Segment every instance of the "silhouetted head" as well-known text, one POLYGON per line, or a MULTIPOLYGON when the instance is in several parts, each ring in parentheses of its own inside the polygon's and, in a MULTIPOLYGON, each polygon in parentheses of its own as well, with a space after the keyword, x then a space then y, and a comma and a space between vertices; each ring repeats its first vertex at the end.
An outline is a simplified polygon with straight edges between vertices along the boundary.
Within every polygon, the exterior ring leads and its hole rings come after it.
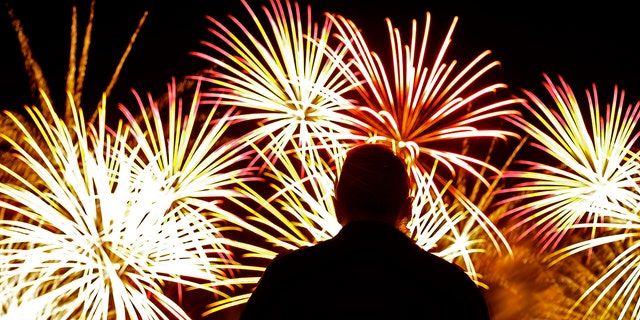
POLYGON ((386 146, 377 144, 365 144, 353 148, 348 152, 335 188, 335 196, 334 200, 337 218, 342 225, 354 220, 377 220, 396 225, 398 221, 409 214, 411 200, 409 196, 410 187, 407 172, 403 161, 399 158, 386 146))

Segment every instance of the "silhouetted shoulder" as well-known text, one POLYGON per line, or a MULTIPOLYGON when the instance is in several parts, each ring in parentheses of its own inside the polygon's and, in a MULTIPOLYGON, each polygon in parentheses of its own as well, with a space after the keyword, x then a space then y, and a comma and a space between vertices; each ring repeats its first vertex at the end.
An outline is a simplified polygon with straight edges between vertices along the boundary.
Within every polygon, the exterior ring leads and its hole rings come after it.
MULTIPOLYGON (((270 310, 272 319, 423 319, 488 319, 487 308, 481 293, 475 284, 461 268, 421 249, 409 238, 393 227, 377 222, 355 222, 346 225, 336 237, 311 247, 305 248, 277 257, 267 269, 258 288, 247 305, 247 313, 252 313, 251 309, 270 310)), ((247 315, 246 319, 255 319, 247 315)))

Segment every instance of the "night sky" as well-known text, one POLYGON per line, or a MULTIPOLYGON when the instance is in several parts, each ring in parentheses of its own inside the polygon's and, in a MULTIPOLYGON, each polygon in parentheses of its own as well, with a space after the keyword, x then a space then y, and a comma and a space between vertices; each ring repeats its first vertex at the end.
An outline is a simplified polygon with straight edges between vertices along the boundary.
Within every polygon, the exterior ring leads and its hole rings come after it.
MULTIPOLYGON (((631 2, 606 1, 607 6, 566 6, 558 1, 500 2, 394 0, 382 5, 363 0, 306 0, 298 3, 311 5, 312 11, 318 17, 327 11, 340 14, 355 21, 362 29, 373 51, 384 52, 390 48, 384 18, 388 17, 405 34, 409 34, 410 19, 418 19, 419 27, 423 26, 426 11, 432 14, 431 43, 434 49, 441 44, 438 38, 444 35, 455 15, 459 17, 447 58, 466 63, 486 49, 492 50, 491 59, 502 62, 502 68, 491 75, 490 81, 507 83, 515 93, 523 87, 545 97, 542 73, 565 78, 579 96, 594 83, 603 96, 611 93, 615 84, 626 90, 628 102, 636 101, 640 95, 640 63, 637 49, 640 32, 637 13, 631 2)), ((97 0, 93 38, 83 100, 93 106, 106 86, 121 55, 144 10, 149 9, 149 16, 123 69, 110 101, 131 104, 131 88, 143 93, 150 91, 156 95, 163 93, 172 76, 179 78, 193 73, 207 65, 200 59, 189 54, 194 51, 210 52, 198 41, 215 39, 207 30, 211 23, 204 16, 211 15, 230 25, 227 14, 233 14, 248 25, 252 23, 239 0, 184 0, 160 4, 149 1, 97 0)), ((69 29, 72 1, 50 1, 21 0, 8 2, 22 22, 33 49, 33 53, 43 70, 56 104, 62 104, 65 73, 68 67, 69 29)), ((7 17, 5 5, 0 16, 0 41, 2 56, 0 60, 0 109, 20 108, 33 102, 17 40, 7 17)), ((88 15, 88 1, 77 1, 81 26, 88 15)), ((269 4, 264 1, 250 1, 253 10, 258 11, 261 4, 269 4)))

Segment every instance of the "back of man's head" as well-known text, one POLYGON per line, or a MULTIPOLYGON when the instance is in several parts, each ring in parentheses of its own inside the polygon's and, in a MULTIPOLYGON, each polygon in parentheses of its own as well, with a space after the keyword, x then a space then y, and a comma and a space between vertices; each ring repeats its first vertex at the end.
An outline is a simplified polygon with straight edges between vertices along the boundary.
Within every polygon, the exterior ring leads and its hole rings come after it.
POLYGON ((364 144, 349 150, 342 168, 335 192, 335 196, 343 211, 341 215, 352 215, 346 219, 352 220, 356 215, 359 219, 366 218, 380 220, 395 221, 405 206, 409 195, 409 183, 406 169, 404 163, 387 146, 375 144, 364 144))

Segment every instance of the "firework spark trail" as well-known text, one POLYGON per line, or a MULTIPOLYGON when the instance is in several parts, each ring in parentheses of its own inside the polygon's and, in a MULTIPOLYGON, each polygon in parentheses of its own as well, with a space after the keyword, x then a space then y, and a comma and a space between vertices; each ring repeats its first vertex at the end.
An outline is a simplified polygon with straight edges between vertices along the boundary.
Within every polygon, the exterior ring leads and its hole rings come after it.
MULTIPOLYGON (((279 157, 278 162, 269 164, 270 169, 265 175, 269 180, 274 192, 268 199, 254 198, 262 208, 277 219, 264 218, 257 211, 251 219, 267 227, 276 231, 279 235, 270 235, 268 241, 275 243, 277 239, 285 239, 296 247, 290 249, 308 246, 333 237, 341 228, 336 218, 332 200, 333 190, 337 175, 335 166, 327 162, 315 163, 304 162, 290 157, 279 157), (279 227, 278 222, 282 223, 286 228, 279 227), (302 166, 298 165, 297 162, 302 162, 302 166)), ((261 154, 264 161, 268 163, 266 154, 261 154)), ((342 163, 342 157, 337 162, 342 163)))
MULTIPOLYGON (((571 244, 561 248, 547 256, 547 262, 552 266, 572 256, 582 252, 613 243, 623 243, 624 249, 610 261, 603 272, 598 274, 598 278, 588 287, 581 294, 569 311, 570 312, 578 308, 585 309, 582 318, 587 319, 594 315, 614 317, 620 319, 629 317, 633 319, 638 318, 640 306, 638 302, 640 295, 638 291, 640 284, 640 258, 638 254, 640 250, 640 238, 638 217, 633 222, 603 223, 592 222, 594 223, 577 224, 572 228, 598 228, 599 232, 596 237, 571 244)), ((631 213, 623 212, 625 216, 631 213)))
MULTIPOLYGON (((590 238, 572 243, 558 249, 547 256, 545 260, 551 265, 557 264, 571 256, 587 251, 591 257, 591 251, 600 247, 614 244, 623 247, 608 263, 597 279, 587 288, 583 292, 569 311, 570 312, 584 305, 588 306, 583 313, 583 319, 587 319, 595 314, 603 316, 616 317, 620 319, 628 317, 635 319, 640 315, 640 258, 638 254, 640 250, 640 216, 637 211, 639 203, 632 207, 612 203, 599 213, 603 216, 597 220, 574 224, 570 228, 576 230, 586 229, 592 231, 590 238), (597 229, 597 233, 592 232, 597 229)), ((636 195, 640 195, 640 186, 636 184, 635 186, 629 187, 636 195)), ((638 162, 639 153, 632 153, 631 158, 638 162)))
POLYGON ((486 121, 497 120, 506 115, 518 114, 517 110, 506 107, 517 103, 519 99, 493 100, 482 100, 497 91, 506 88, 506 84, 496 83, 476 89, 484 75, 500 63, 496 61, 482 65, 490 52, 486 51, 477 56, 472 62, 456 74, 456 60, 447 65, 445 59, 457 18, 453 22, 432 64, 428 65, 427 41, 430 25, 430 14, 427 13, 421 43, 416 20, 413 20, 410 45, 403 45, 399 30, 394 28, 390 20, 386 20, 389 32, 393 64, 393 74, 389 74, 379 56, 369 48, 362 33, 353 22, 339 15, 330 15, 338 30, 338 37, 350 53, 348 65, 344 65, 345 73, 355 83, 361 107, 348 110, 367 125, 357 127, 365 130, 359 133, 363 138, 390 145, 401 153, 406 153, 411 163, 421 168, 420 172, 427 172, 431 170, 432 163, 420 155, 426 155, 444 165, 453 174, 456 166, 470 172, 477 178, 486 183, 485 177, 478 173, 476 167, 486 167, 499 174, 499 170, 480 160, 455 152, 442 150, 432 143, 446 141, 459 141, 466 138, 498 137, 504 139, 508 137, 519 137, 516 133, 505 130, 489 129, 479 129, 473 126, 486 121), (468 110, 473 103, 479 106, 468 110))
MULTIPOLYGON (((82 38, 80 52, 78 57, 78 30, 78 7, 74 4, 71 9, 69 58, 65 84, 65 91, 73 93, 73 105, 69 99, 65 100, 65 121, 72 122, 72 107, 81 105, 81 99, 83 92, 87 66, 89 58, 89 52, 94 24, 95 6, 95 0, 91 0, 88 17, 84 30, 85 34, 82 38)), ((32 94, 39 99, 38 104, 42 112, 47 113, 49 108, 39 92, 44 92, 46 96, 50 98, 49 87, 41 67, 36 60, 27 36, 20 20, 15 14, 13 9, 7 5, 8 14, 19 42, 26 70, 29 78, 32 94)), ((117 81, 121 70, 147 17, 148 12, 145 12, 139 21, 138 27, 133 33, 127 46, 117 65, 109 83, 103 93, 108 98, 114 85, 117 81)), ((96 108, 91 118, 92 122, 97 115, 98 108, 96 108)), ((102 101, 98 101, 95 106, 99 106, 102 101)))
POLYGON ((140 147, 126 145, 130 131, 120 124, 114 135, 105 125, 105 109, 100 109, 97 127, 85 124, 82 110, 74 106, 73 123, 70 127, 55 114, 49 102, 49 110, 53 117, 52 123, 36 108, 27 109, 49 148, 44 151, 22 123, 7 113, 24 134, 23 138, 35 152, 29 152, 13 139, 2 135, 16 150, 17 158, 33 170, 41 180, 35 184, 20 177, 4 165, 0 167, 20 182, 15 184, 0 183, 0 208, 14 212, 25 219, 2 220, 0 253, 0 311, 7 317, 47 318, 164 319, 170 315, 178 319, 190 319, 183 309, 163 292, 162 283, 169 282, 226 296, 221 289, 234 283, 224 275, 229 269, 227 240, 220 238, 217 226, 201 211, 207 211, 193 202, 174 203, 181 195, 173 183, 181 177, 157 175, 163 172, 156 161, 147 163, 139 155, 140 147))
MULTIPOLYGON (((39 64, 33 56, 33 54, 29 40, 29 39, 25 33, 21 21, 15 14, 12 8, 8 7, 7 11, 18 40, 20 44, 20 48, 27 73, 29 75, 30 87, 31 91, 35 95, 39 92, 44 92, 48 97, 49 93, 49 87, 43 73, 42 69, 39 64)), ((43 112, 48 112, 44 99, 40 99, 38 102, 43 112)), ((37 97, 41 97, 43 95, 37 95, 37 97)))
MULTIPOLYGON (((640 104, 624 107, 624 92, 619 94, 616 87, 611 104, 607 104, 605 117, 601 116, 600 106, 595 86, 592 92, 587 91, 589 119, 583 119, 583 111, 570 87, 560 78, 561 86, 556 86, 547 75, 545 85, 555 104, 552 109, 530 91, 524 92, 534 104, 523 103, 537 123, 516 116, 510 117, 510 121, 531 136, 533 146, 563 165, 525 160, 519 161, 528 166, 527 170, 506 172, 504 177, 522 179, 521 183, 503 192, 520 194, 509 199, 524 201, 522 205, 510 211, 504 215, 515 217, 518 221, 513 228, 527 227, 522 236, 532 234, 543 243, 542 251, 556 248, 566 233, 579 223, 588 222, 601 222, 603 218, 619 216, 619 212, 628 212, 629 216, 623 220, 634 221, 640 196, 637 191, 637 185, 640 180, 640 163, 632 148, 640 134, 636 129, 636 124, 640 118, 640 104), (613 210, 616 208, 627 208, 627 210, 613 210)), ((597 228, 591 229, 591 236, 596 237, 597 228)))
MULTIPOLYGON (((495 248, 497 253, 501 253, 503 247, 510 255, 512 253, 509 243, 491 219, 485 215, 483 211, 463 194, 457 192, 456 196, 447 198, 445 194, 455 181, 451 180, 443 188, 435 181, 436 169, 431 172, 426 174, 414 172, 413 176, 418 178, 412 208, 412 217, 406 226, 411 237, 424 249, 437 255, 450 262, 458 264, 464 269, 473 280, 482 285, 474 263, 474 255, 484 253, 487 247, 485 243, 489 242, 495 248)), ((411 169, 417 171, 416 166, 411 169)))
POLYGON ((262 150, 268 151, 271 159, 287 150, 302 153, 304 157, 318 158, 317 149, 331 150, 355 137, 351 133, 354 126, 364 126, 361 122, 344 111, 352 107, 352 103, 343 96, 354 86, 342 73, 338 63, 346 54, 347 50, 330 47, 332 23, 327 17, 321 26, 312 21, 311 8, 308 7, 306 19, 301 13, 298 4, 287 1, 271 0, 271 8, 262 7, 269 24, 264 24, 244 0, 243 4, 252 18, 258 33, 254 36, 250 31, 252 26, 246 26, 234 17, 230 19, 240 31, 241 36, 234 32, 221 22, 210 18, 215 27, 209 30, 223 45, 203 41, 216 55, 201 53, 194 54, 212 63, 217 68, 205 79, 216 86, 210 91, 202 94, 223 104, 244 108, 243 119, 249 121, 258 121, 258 126, 244 138, 251 142, 265 141, 262 150))

